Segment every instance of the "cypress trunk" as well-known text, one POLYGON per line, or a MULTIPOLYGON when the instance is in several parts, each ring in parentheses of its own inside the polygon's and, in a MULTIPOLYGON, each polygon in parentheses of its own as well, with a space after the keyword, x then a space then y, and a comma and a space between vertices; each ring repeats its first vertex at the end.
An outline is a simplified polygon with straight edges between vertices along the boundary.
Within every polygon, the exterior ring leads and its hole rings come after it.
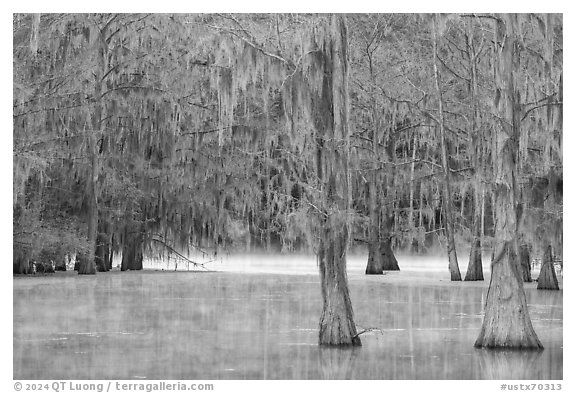
POLYGON ((543 347, 533 328, 528 311, 519 264, 513 241, 501 241, 497 246, 491 268, 491 277, 486 302, 484 319, 480 334, 475 343, 475 347, 500 348, 538 349, 543 347))
POLYGON ((543 259, 541 270, 538 279, 538 284, 537 289, 554 290, 559 290, 559 286, 553 262, 552 250, 550 244, 546 250, 543 259))
POLYGON ((88 181, 88 234, 87 234, 89 246, 87 255, 80 265, 78 270, 78 274, 96 274, 96 260, 95 262, 99 215, 98 198, 98 184, 99 166, 98 157, 99 153, 97 145, 97 134, 101 133, 103 124, 102 119, 103 110, 102 97, 102 78, 106 70, 106 42, 104 38, 106 27, 102 29, 98 26, 93 26, 91 34, 99 34, 98 38, 94 40, 94 45, 93 49, 96 54, 96 63, 94 69, 94 85, 93 96, 95 100, 94 106, 90 112, 92 130, 85 130, 88 153, 90 160, 90 175, 88 181))
POLYGON ((383 264, 380 251, 379 253, 379 241, 370 239, 368 243, 368 260, 366 269, 365 274, 372 275, 383 274, 383 264))
POLYGON ((438 33, 438 24, 436 20, 437 16, 435 14, 433 30, 434 35, 433 40, 433 53, 434 59, 433 64, 435 79, 435 83, 438 99, 440 142, 440 147, 442 155, 442 164, 444 175, 442 186, 442 197, 444 212, 445 229, 451 281, 461 281, 461 276, 458 264, 455 243, 452 198, 450 172, 448 157, 448 148, 445 133, 443 102, 442 91, 440 85, 440 75, 438 69, 438 53, 437 44, 439 40, 438 33))
POLYGON ((121 271, 132 270, 143 270, 143 265, 142 236, 139 234, 128 234, 125 238, 125 242, 122 250, 122 254, 121 271))
POLYGON ((482 258, 481 227, 482 229, 480 205, 478 202, 478 194, 476 192, 473 228, 474 236, 471 247, 468 267, 464 281, 475 281, 484 280, 483 273, 482 258))
POLYGON ((394 217, 389 217, 388 220, 383 220, 386 227, 380 229, 380 236, 379 251, 382 262, 382 266, 383 270, 388 271, 398 271, 400 270, 397 259, 396 259, 392 249, 392 237, 390 234, 390 230, 394 221, 394 217))
POLYGON ((105 234, 99 233, 97 237, 97 242, 95 255, 95 259, 96 267, 98 272, 105 272, 109 270, 107 262, 109 244, 108 243, 105 234))
POLYGON ((353 318, 353 311, 349 295, 346 268, 346 251, 348 240, 347 228, 339 226, 336 222, 327 222, 324 228, 318 255, 318 262, 320 270, 321 286, 323 301, 323 308, 320 320, 319 343, 323 345, 361 345, 360 339, 357 335, 356 327, 353 318))
POLYGON ((483 273, 482 259, 482 255, 481 242, 479 238, 475 237, 472 244, 470 254, 468 267, 466 275, 464 281, 480 281, 484 280, 483 273))
POLYGON ((518 48, 514 43, 513 14, 505 14, 506 24, 501 18, 496 19, 495 34, 495 43, 501 50, 496 51, 495 68, 497 95, 495 106, 501 120, 495 124, 494 192, 495 196, 495 246, 491 268, 490 283, 486 299, 484 319, 480 333, 475 343, 475 347, 539 349, 543 347, 535 332, 530 319, 517 252, 518 222, 523 212, 518 207, 518 196, 516 180, 520 118, 520 107, 516 101, 513 71, 516 57, 514 48, 518 48))
POLYGON ((400 270, 397 259, 396 259, 391 246, 392 241, 390 236, 385 235, 378 239, 369 241, 368 246, 368 261, 366 270, 366 274, 383 274, 383 271, 398 271, 400 270))
POLYGON ((368 184, 368 197, 369 219, 370 217, 369 228, 368 255, 368 261, 365 274, 383 274, 383 262, 380 251, 380 227, 379 212, 377 206, 377 193, 376 174, 374 170, 368 184))
MULTIPOLYGON (((88 239, 89 247, 86 255, 79 259, 78 274, 95 274, 96 270, 95 255, 96 249, 98 214, 98 207, 96 191, 97 173, 97 158, 94 152, 92 155, 92 173, 89 180, 91 183, 89 188, 88 215, 88 239)), ((90 135, 91 144, 95 144, 94 137, 90 135)), ((91 150, 96 149, 92 145, 91 150)))
POLYGON ((112 233, 110 237, 110 241, 109 246, 106 250, 107 252, 104 257, 105 257, 105 263, 107 271, 113 270, 112 269, 113 262, 114 246, 114 233, 112 233))
MULTIPOLYGON (((346 256, 349 240, 349 206, 350 202, 349 147, 349 126, 347 34, 344 15, 332 15, 329 25, 325 25, 321 43, 315 65, 322 68, 321 89, 312 92, 313 96, 311 109, 316 137, 316 170, 322 189, 318 219, 320 239, 318 249, 318 258, 323 306, 319 324, 319 344, 340 346, 361 345, 353 318, 353 312, 349 294, 346 270, 346 256)), ((317 43, 311 43, 318 49, 317 43)))
POLYGON ((520 244, 518 248, 519 250, 519 255, 521 268, 522 276, 524 282, 532 282, 531 271, 530 254, 530 250, 528 244, 520 244))

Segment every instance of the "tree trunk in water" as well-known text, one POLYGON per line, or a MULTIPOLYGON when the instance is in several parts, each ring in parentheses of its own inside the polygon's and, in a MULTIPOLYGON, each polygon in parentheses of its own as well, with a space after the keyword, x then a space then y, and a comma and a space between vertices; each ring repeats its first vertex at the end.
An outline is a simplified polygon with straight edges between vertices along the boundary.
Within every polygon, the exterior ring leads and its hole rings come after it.
POLYGON ((392 243, 391 238, 388 237, 387 239, 383 239, 380 244, 380 251, 381 257, 383 261, 383 270, 388 271, 398 271, 400 270, 397 259, 396 259, 392 249, 391 244, 392 243))
POLYGON ((380 230, 380 236, 379 250, 382 262, 382 266, 383 270, 388 271, 398 271, 400 270, 397 259, 396 259, 392 249, 392 237, 390 234, 390 230, 394 221, 394 217, 388 217, 388 220, 382 220, 385 227, 380 230))
POLYGON ((379 212, 377 206, 377 202, 378 196, 376 191, 378 186, 376 182, 376 175, 375 170, 371 175, 368 185, 368 197, 369 219, 370 217, 369 228, 368 255, 368 261, 365 274, 383 274, 383 263, 380 251, 380 227, 379 212))
POLYGON ((435 78, 435 82, 438 100, 440 139, 442 158, 442 165, 444 173, 443 185, 442 189, 443 193, 442 197, 445 216, 445 228, 447 243, 447 250, 449 261, 449 269, 451 277, 451 281, 461 281, 461 276, 458 264, 454 235, 454 224, 452 212, 452 200, 450 178, 450 171, 448 159, 448 151, 447 142, 445 136, 445 130, 442 93, 440 85, 440 75, 438 69, 438 55, 437 42, 439 41, 438 32, 438 24, 436 20, 437 16, 435 14, 433 30, 434 35, 433 40, 433 54, 434 58, 433 65, 435 78))
POLYGON ((125 237, 122 253, 121 271, 132 270, 142 270, 143 268, 142 236, 140 233, 134 234, 128 233, 128 227, 126 230, 127 233, 125 237))
POLYGON ((541 270, 538 279, 538 284, 537 289, 555 290, 559 290, 559 286, 553 262, 552 252, 550 244, 546 250, 543 259, 541 270))
MULTIPOLYGON (((412 160, 410 172, 409 200, 409 213, 408 218, 409 228, 413 228, 417 226, 414 222, 414 189, 415 173, 416 151, 417 151, 416 144, 417 140, 416 137, 417 133, 414 132, 413 140, 412 155, 412 160)), ((414 240, 413 235, 410 238, 410 250, 413 252, 418 252, 418 242, 414 240)))
POLYGON ((87 147, 90 159, 91 171, 89 179, 88 194, 88 239, 89 246, 88 253, 80 265, 78 270, 78 274, 96 274, 96 266, 95 259, 99 216, 98 199, 98 177, 99 173, 98 160, 98 153, 96 134, 102 132, 102 116, 103 108, 101 96, 102 94, 102 77, 106 71, 107 66, 106 61, 106 46, 104 37, 106 28, 100 29, 100 26, 94 25, 89 34, 95 34, 99 36, 94 41, 94 51, 96 54, 96 62, 93 73, 94 77, 94 87, 93 96, 96 100, 93 110, 90 113, 92 130, 85 130, 87 147))
POLYGON ((483 275, 482 256, 481 240, 476 236, 472 243, 469 260, 469 263, 466 275, 464 281, 483 281, 484 279, 483 275))
MULTIPOLYGON (((89 204, 88 227, 88 239, 89 247, 88 252, 80 261, 78 270, 78 274, 95 274, 96 270, 95 255, 96 249, 98 214, 98 209, 96 189, 97 176, 97 158, 93 152, 92 157, 92 165, 91 184, 89 188, 89 204)), ((94 140, 93 136, 89 136, 89 139, 94 140)), ((91 147, 95 150, 95 145, 91 147)), ((95 144, 95 140, 91 142, 95 144)))
POLYGON ((473 238, 470 253, 468 267, 464 281, 476 281, 483 280, 482 251, 484 207, 484 187, 482 184, 483 166, 483 162, 482 158, 483 154, 482 141, 479 124, 481 124, 480 112, 478 108, 477 63, 476 56, 480 53, 475 50, 474 36, 472 23, 469 19, 467 28, 468 32, 468 53, 470 61, 471 87, 473 112, 471 148, 471 156, 473 164, 475 168, 473 194, 474 198, 473 229, 472 227, 473 238))
POLYGON ((114 244, 114 233, 112 233, 110 237, 110 241, 109 246, 107 250, 108 254, 105 255, 105 263, 107 271, 113 270, 112 269, 113 264, 114 244))
POLYGON ((31 274, 33 273, 30 268, 30 265, 29 258, 23 256, 19 256, 15 258, 14 257, 13 266, 13 273, 16 274, 31 274))
POLYGON ((383 266, 381 258, 381 254, 379 251, 379 243, 371 239, 368 244, 368 260, 366 269, 365 274, 372 275, 383 274, 383 266))
POLYGON ((471 248, 469 262, 467 271, 464 281, 475 281, 484 280, 483 273, 482 258, 481 227, 481 217, 480 204, 478 200, 478 194, 476 191, 475 200, 475 206, 473 227, 474 237, 471 248))
POLYGON ((110 238, 107 232, 107 227, 106 223, 101 222, 98 229, 97 241, 95 255, 95 261, 98 272, 105 272, 109 270, 108 264, 110 245, 110 238))
POLYGON ((475 347, 500 348, 541 349, 543 347, 534 330, 529 315, 518 262, 513 241, 502 241, 497 244, 494 259, 491 266, 492 273, 486 302, 484 319, 480 334, 475 343, 475 347))
POLYGON ((529 246, 526 244, 520 244, 518 248, 521 268, 522 276, 524 282, 532 282, 531 272, 530 253, 529 246))
POLYGON ((357 335, 356 327, 353 318, 353 311, 349 295, 346 268, 346 251, 348 240, 347 228, 339 226, 337 222, 333 223, 328 222, 323 230, 323 234, 318 255, 323 303, 323 308, 320 320, 319 343, 323 345, 361 345, 360 339, 357 335))
POLYGON ((322 41, 319 50, 314 38, 311 43, 318 52, 318 56, 308 60, 318 62, 314 65, 323 68, 321 83, 321 88, 312 91, 311 109, 317 146, 316 167, 318 178, 322 187, 318 219, 320 238, 318 253, 323 308, 319 324, 319 344, 345 346, 362 344, 357 334, 349 292, 346 270, 346 255, 349 239, 349 206, 351 198, 349 184, 349 119, 347 34, 344 15, 331 15, 329 24, 324 25, 324 34, 319 37, 322 41))
POLYGON ((141 245, 135 241, 127 244, 123 247, 121 267, 121 271, 132 270, 142 270, 143 266, 143 254, 141 249, 141 245))
POLYGON ((390 236, 385 235, 375 241, 370 240, 368 247, 369 252, 367 268, 366 269, 366 274, 383 274, 383 271, 398 271, 400 270, 397 259, 396 259, 391 246, 392 241, 390 236))
POLYGON ((491 277, 485 305, 485 313, 480 333, 475 343, 475 347, 541 349, 543 347, 535 332, 530 319, 516 248, 518 233, 518 218, 523 213, 518 207, 518 200, 516 178, 516 162, 518 151, 518 140, 520 121, 519 104, 516 100, 513 72, 515 62, 515 38, 513 28, 513 14, 505 14, 506 23, 499 17, 495 22, 495 45, 499 48, 496 52, 495 67, 497 94, 495 109, 501 120, 496 124, 495 131, 494 189, 495 193, 495 246, 491 268, 491 277))

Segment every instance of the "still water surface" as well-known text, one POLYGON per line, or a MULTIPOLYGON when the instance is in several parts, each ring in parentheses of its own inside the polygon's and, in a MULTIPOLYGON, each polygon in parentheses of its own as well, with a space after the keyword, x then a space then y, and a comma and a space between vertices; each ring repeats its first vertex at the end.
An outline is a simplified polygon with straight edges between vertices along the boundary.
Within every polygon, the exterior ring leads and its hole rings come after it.
POLYGON ((13 360, 15 379, 409 379, 563 379, 562 291, 536 291, 536 284, 525 284, 533 324, 546 349, 540 352, 490 351, 472 348, 482 321, 482 306, 488 283, 449 283, 444 272, 415 268, 376 277, 366 277, 352 260, 349 277, 356 322, 360 329, 378 328, 362 335, 363 347, 353 349, 321 348, 317 345, 317 327, 321 306, 318 276, 296 269, 297 274, 261 273, 254 267, 249 273, 152 271, 97 274, 91 277, 60 273, 52 276, 14 279, 13 360))

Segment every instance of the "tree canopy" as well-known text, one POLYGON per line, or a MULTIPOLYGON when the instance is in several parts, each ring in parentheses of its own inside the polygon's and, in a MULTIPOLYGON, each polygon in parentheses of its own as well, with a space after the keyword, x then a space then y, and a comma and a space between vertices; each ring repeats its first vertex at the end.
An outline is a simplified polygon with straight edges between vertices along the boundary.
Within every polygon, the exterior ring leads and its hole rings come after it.
MULTIPOLYGON (((495 225, 495 128, 499 119, 495 58, 500 48, 494 38, 494 14, 423 15, 413 14, 348 15, 346 89, 349 102, 335 103, 337 86, 326 80, 331 42, 326 16, 291 14, 213 14, 191 15, 145 14, 15 14, 14 18, 13 161, 14 260, 56 259, 72 253, 84 255, 104 271, 111 255, 156 255, 198 247, 216 252, 222 249, 271 248, 283 251, 306 249, 318 251, 321 219, 337 206, 339 217, 350 225, 350 239, 360 245, 372 239, 389 239, 393 248, 422 253, 446 246, 447 211, 451 212, 456 246, 467 247, 477 235, 486 249, 491 248, 495 225), (350 206, 336 203, 331 192, 350 200, 350 206), (334 109, 345 104, 346 122, 334 109), (445 177, 452 179, 448 194, 443 190, 445 177)), ((560 15, 521 14, 512 19, 516 36, 514 74, 519 131, 516 180, 524 219, 519 224, 523 239, 541 253, 551 243, 560 255, 562 238, 562 19, 560 15)), ((139 268, 127 259, 125 269, 139 268)))

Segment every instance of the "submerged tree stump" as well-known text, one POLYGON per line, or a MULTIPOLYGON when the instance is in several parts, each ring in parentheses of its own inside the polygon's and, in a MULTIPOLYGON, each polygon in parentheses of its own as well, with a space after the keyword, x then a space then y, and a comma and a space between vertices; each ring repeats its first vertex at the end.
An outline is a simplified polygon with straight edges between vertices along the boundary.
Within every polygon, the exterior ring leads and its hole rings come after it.
POLYGON ((543 259, 541 270, 538 279, 538 284, 537 289, 552 290, 559 290, 559 286, 553 262, 552 250, 550 244, 546 250, 543 259))

